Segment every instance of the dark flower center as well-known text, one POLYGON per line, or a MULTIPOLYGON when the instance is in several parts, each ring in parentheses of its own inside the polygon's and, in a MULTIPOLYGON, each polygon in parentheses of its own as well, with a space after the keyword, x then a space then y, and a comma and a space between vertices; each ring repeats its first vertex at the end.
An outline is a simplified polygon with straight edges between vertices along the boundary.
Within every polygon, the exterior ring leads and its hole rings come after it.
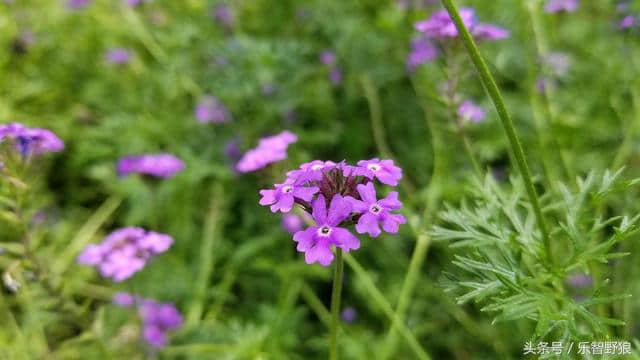
POLYGON ((329 236, 329 235, 331 232, 331 228, 325 225, 325 226, 320 227, 318 230, 318 235, 321 236, 325 236, 323 237, 329 236))
POLYGON ((370 170, 375 172, 380 170, 380 166, 376 164, 370 164, 366 167, 370 170))
POLYGON ((282 192, 285 193, 289 193, 293 191, 293 187, 291 186, 285 186, 282 188, 282 192))
POLYGON ((373 204, 370 208, 370 212, 372 212, 374 214, 378 214, 381 210, 381 209, 377 204, 373 204))

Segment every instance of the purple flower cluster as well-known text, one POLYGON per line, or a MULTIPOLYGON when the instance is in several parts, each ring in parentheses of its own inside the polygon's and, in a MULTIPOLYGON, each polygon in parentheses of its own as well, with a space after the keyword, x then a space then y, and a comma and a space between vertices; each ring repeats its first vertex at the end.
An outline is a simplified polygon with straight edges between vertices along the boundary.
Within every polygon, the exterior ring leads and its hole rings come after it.
POLYGON ((64 149, 64 142, 49 130, 40 128, 29 128, 19 123, 8 123, 10 124, 0 125, 0 144, 6 140, 14 142, 15 147, 23 156, 38 155, 49 152, 58 152, 64 149))
POLYGON ((329 50, 324 50, 320 55, 320 60, 322 64, 326 66, 329 70, 329 78, 332 84, 336 86, 340 84, 342 80, 342 73, 340 69, 337 65, 336 57, 335 53, 329 50))
POLYGON ((91 244, 86 247, 77 258, 77 262, 81 264, 95 266, 100 272, 102 276, 109 278, 116 282, 120 282, 130 277, 140 270, 144 268, 145 264, 154 256, 166 251, 173 244, 173 239, 168 235, 151 231, 147 231, 138 227, 127 227, 116 230, 106 237, 102 243, 98 244, 91 244))
POLYGON ((484 120, 486 116, 486 114, 483 108, 475 104, 469 100, 465 100, 458 108, 458 116, 465 121, 470 121, 476 123, 478 123, 484 120))
POLYGON ((287 158, 287 153, 286 151, 289 145, 297 141, 297 136, 293 133, 288 131, 284 131, 276 135, 260 139, 258 146, 245 153, 236 165, 236 170, 241 173, 252 172, 263 168, 272 163, 280 161, 287 158))
POLYGON ((168 343, 168 332, 175 330, 181 327, 183 322, 183 317, 177 308, 172 303, 161 303, 151 299, 146 299, 126 293, 116 293, 113 298, 113 302, 117 305, 128 308, 135 305, 142 321, 142 335, 144 340, 153 348, 162 348, 168 343))
POLYGON ((106 62, 111 64, 118 65, 123 65, 128 64, 131 59, 132 55, 132 51, 122 48, 115 48, 108 50, 104 57, 106 62))
POLYGON ((431 40, 426 36, 423 35, 411 41, 411 50, 406 60, 406 68, 408 72, 412 72, 416 70, 418 66, 431 61, 438 57, 438 50, 431 40))
POLYGON ((194 115, 198 122, 203 123, 225 123, 231 121, 232 117, 230 113, 226 108, 216 97, 207 95, 203 97, 197 105, 194 111, 194 115))
POLYGON ((544 11, 548 13, 568 12, 572 12, 576 11, 579 6, 579 0, 548 0, 544 7, 544 11))
MULTIPOLYGON (((449 38, 454 38, 458 36, 458 32, 456 27, 446 10, 442 9, 434 12, 430 18, 419 22, 414 25, 417 30, 423 33, 428 37, 434 39, 445 40, 449 38)), ((498 40, 506 38, 510 35, 509 31, 505 29, 492 24, 478 23, 475 17, 475 11, 471 8, 461 8, 460 15, 464 24, 469 30, 471 34, 479 40, 498 40)))
POLYGON ((337 163, 330 161, 315 160, 301 165, 299 169, 288 171, 286 180, 270 189, 260 191, 261 198, 259 203, 264 206, 269 206, 272 212, 289 212, 296 203, 310 215, 315 224, 304 230, 299 230, 294 233, 293 239, 297 244, 297 250, 305 253, 305 261, 309 264, 317 262, 327 267, 333 260, 332 246, 339 248, 346 252, 360 248, 360 241, 345 227, 354 224, 357 233, 362 234, 367 233, 373 237, 379 236, 382 230, 389 233, 397 233, 400 224, 406 223, 404 216, 393 212, 403 207, 396 192, 391 192, 384 198, 378 200, 373 180, 395 187, 402 177, 402 170, 391 160, 374 159, 359 161, 355 167, 344 162, 337 163))
POLYGON ((117 164, 117 173, 121 176, 125 176, 131 173, 135 173, 164 178, 168 178, 183 170, 185 167, 184 163, 178 158, 170 154, 145 154, 147 155, 131 156, 126 156, 121 158, 117 164))

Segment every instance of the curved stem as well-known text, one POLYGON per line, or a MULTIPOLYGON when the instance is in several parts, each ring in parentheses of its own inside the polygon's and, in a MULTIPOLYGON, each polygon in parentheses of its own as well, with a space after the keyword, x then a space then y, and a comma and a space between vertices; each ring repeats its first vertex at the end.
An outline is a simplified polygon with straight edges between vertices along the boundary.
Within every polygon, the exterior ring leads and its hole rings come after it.
POLYGON ((480 77, 482 83, 486 89, 494 104, 507 136, 514 155, 516 159, 516 163, 522 176, 527 192, 535 214, 538 226, 542 236, 546 254, 552 265, 554 261, 552 255, 550 238, 542 212, 529 168, 520 142, 509 114, 506 109, 504 101, 495 81, 468 30, 462 21, 457 9, 452 0, 442 0, 442 4, 446 8, 458 31, 470 57, 480 77))
POLYGON ((330 339, 329 360, 338 360, 337 343, 337 335, 339 324, 339 314, 341 298, 343 275, 344 261, 343 263, 342 251, 340 248, 336 248, 336 257, 331 304, 331 316, 330 339))

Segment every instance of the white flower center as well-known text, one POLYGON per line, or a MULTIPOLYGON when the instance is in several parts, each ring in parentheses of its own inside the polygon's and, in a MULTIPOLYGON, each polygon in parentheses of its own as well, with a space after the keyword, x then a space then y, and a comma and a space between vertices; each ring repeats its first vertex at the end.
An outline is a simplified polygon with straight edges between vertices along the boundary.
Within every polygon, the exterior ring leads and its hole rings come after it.
POLYGON ((311 169, 315 171, 319 170, 325 167, 324 166, 323 164, 316 164, 312 166, 311 169))
POLYGON ((369 211, 372 213, 377 215, 382 210, 381 207, 376 204, 372 204, 370 207, 369 211))
POLYGON ((285 193, 290 193, 293 189, 293 187, 288 185, 287 186, 283 186, 282 188, 282 192, 285 193))
POLYGON ((328 237, 331 233, 331 229, 330 227, 325 225, 326 226, 319 227, 317 233, 320 236, 324 237, 328 237))
POLYGON ((366 167, 370 170, 375 172, 380 170, 382 168, 377 164, 370 164, 366 167))

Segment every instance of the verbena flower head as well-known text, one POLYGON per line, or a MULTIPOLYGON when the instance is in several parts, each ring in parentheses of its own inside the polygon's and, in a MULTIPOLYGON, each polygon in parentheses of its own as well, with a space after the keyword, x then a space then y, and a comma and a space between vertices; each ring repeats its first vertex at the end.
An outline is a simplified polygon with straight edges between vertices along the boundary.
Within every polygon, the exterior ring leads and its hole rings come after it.
POLYGON ((579 0, 548 0, 544 7, 544 11, 548 13, 567 12, 572 12, 576 11, 579 5, 579 0))
MULTIPOLYGON (((261 190, 259 204, 271 207, 272 212, 288 212, 297 204, 310 215, 314 223, 306 229, 295 231, 293 239, 297 244, 297 250, 305 253, 305 260, 308 264, 317 263, 327 267, 334 259, 331 247, 339 248, 346 252, 359 248, 361 242, 346 228, 354 224, 358 233, 368 233, 374 237, 380 235, 380 224, 385 232, 396 233, 400 224, 407 223, 402 215, 391 212, 401 209, 402 204, 398 201, 397 192, 391 192, 385 199, 378 200, 373 182, 376 180, 384 184, 395 186, 402 177, 402 170, 390 160, 371 159, 358 162, 358 167, 339 162, 315 160, 301 165, 298 169, 287 172, 287 178, 283 183, 275 185, 275 189, 261 190)), ((285 230, 294 231, 285 225, 285 230)))
POLYGON ((120 159, 117 164, 117 172, 120 176, 124 176, 135 173, 156 177, 167 178, 171 177, 185 168, 184 162, 175 156, 170 154, 144 154, 146 155, 132 156, 126 156, 120 159))
POLYGON ((23 156, 38 155, 49 152, 58 152, 64 149, 64 142, 49 130, 40 128, 29 128, 19 123, 8 123, 10 124, 0 125, 0 143, 7 141, 13 142, 17 151, 19 151, 23 156))
POLYGON ((154 348, 162 348, 168 343, 168 333, 181 327, 183 322, 183 316, 173 304, 169 303, 161 303, 151 299, 146 299, 139 296, 121 292, 114 295, 112 300, 114 304, 122 307, 129 308, 135 306, 142 321, 142 337, 147 344, 154 348))
POLYGON ((86 247, 77 258, 77 262, 81 264, 95 266, 100 272, 103 277, 109 278, 116 282, 120 282, 130 277, 142 269, 149 260, 156 255, 166 251, 173 244, 173 239, 168 235, 151 231, 147 231, 138 227, 127 227, 115 231, 106 237, 102 243, 98 244, 91 244, 86 247))
POLYGON ((479 106, 468 100, 462 103, 458 108, 458 115, 465 121, 470 121, 476 123, 483 121, 485 119, 486 115, 485 111, 479 106))
POLYGON ((115 48, 107 51, 105 55, 105 61, 108 63, 118 65, 123 65, 127 64, 130 60, 132 56, 132 51, 122 48, 115 48))
MULTIPOLYGON (((414 27, 426 36, 430 38, 442 40, 458 37, 458 30, 446 10, 442 9, 433 13, 431 17, 427 19, 416 23, 414 27)), ((464 24, 473 36, 480 40, 497 40, 509 37, 509 31, 495 25, 490 24, 478 23, 476 19, 474 9, 469 7, 460 9, 460 16, 464 24)))
POLYGON ((284 131, 276 135, 262 138, 257 147, 246 152, 238 162, 236 166, 236 170, 242 173, 252 172, 263 168, 272 163, 280 161, 287 158, 287 153, 286 151, 289 145, 297 141, 297 136, 293 133, 288 131, 284 131))
POLYGON ((432 61, 437 58, 438 54, 438 50, 432 42, 427 36, 421 36, 411 41, 411 50, 406 60, 406 68, 408 72, 413 72, 418 66, 428 62, 432 61))
POLYGON ((227 109, 216 97, 207 95, 203 97, 197 105, 194 111, 194 115, 197 121, 201 123, 225 123, 231 121, 232 117, 230 113, 227 109))
POLYGON ((173 304, 167 303, 160 303, 153 300, 146 299, 140 302, 139 311, 143 324, 143 339, 152 347, 157 348, 161 348, 165 346, 168 340, 168 332, 180 328, 183 322, 183 318, 181 314, 173 304))

